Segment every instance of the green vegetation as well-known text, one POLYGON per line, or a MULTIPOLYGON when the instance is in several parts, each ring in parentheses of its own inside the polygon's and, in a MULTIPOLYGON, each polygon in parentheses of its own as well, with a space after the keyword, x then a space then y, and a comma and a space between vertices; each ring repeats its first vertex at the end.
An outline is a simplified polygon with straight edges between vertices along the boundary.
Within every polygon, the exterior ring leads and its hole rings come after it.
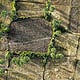
POLYGON ((9 24, 6 24, 5 21, 9 15, 11 19, 11 20, 15 20, 17 16, 16 15, 16 10, 15 5, 16 7, 16 1, 15 0, 11 0, 12 10, 11 8, 10 14, 10 16, 6 10, 2 10, 0 13, 0 17, 4 19, 2 20, 4 21, 0 22, 0 37, 1 39, 4 34, 5 33, 9 32, 9 24))
POLYGON ((58 59, 63 58, 63 54, 62 53, 58 53, 57 49, 55 45, 55 41, 56 37, 59 37, 57 36, 61 35, 61 30, 59 30, 59 29, 61 22, 58 20, 53 20, 51 23, 53 31, 53 33, 51 41, 48 48, 48 55, 49 53, 51 57, 54 61, 54 59, 58 59))
MULTIPOLYGON (((18 57, 14 57, 12 58, 12 63, 16 64, 20 66, 27 63, 30 61, 30 54, 29 53, 32 53, 30 52, 28 53, 26 51, 20 52, 20 55, 18 57)), ((19 52, 18 52, 19 53, 19 52)))
POLYGON ((10 59, 13 55, 14 54, 8 51, 6 51, 5 57, 6 59, 10 59))
POLYGON ((4 33, 10 32, 9 31, 8 25, 7 25, 3 23, 1 23, 0 26, 0 37, 1 39, 3 35, 4 37, 4 33))
MULTIPOLYGON (((11 59, 11 63, 13 63, 20 66, 29 62, 31 61, 29 60, 36 58, 40 58, 42 61, 43 66, 45 66, 49 57, 50 58, 53 60, 58 59, 65 57, 62 55, 64 54, 58 53, 57 49, 55 45, 55 40, 57 36, 58 38, 59 34, 60 36, 62 32, 60 28, 61 22, 62 21, 55 19, 54 21, 53 18, 52 13, 55 9, 51 3, 51 1, 49 0, 48 1, 45 6, 44 13, 44 18, 50 22, 51 24, 50 25, 52 26, 53 32, 52 38, 48 47, 48 52, 46 53, 34 53, 30 51, 23 51, 13 52, 7 51, 5 56, 7 60, 8 58, 8 60, 11 59)), ((12 12, 14 16, 13 15, 13 18, 16 14, 15 15, 16 11, 14 4, 16 3, 14 1, 16 0, 14 0, 12 4, 13 4, 13 7, 12 12)))
MULTIPOLYGON (((0 68, 0 75, 3 75, 5 71, 3 70, 5 69, 0 68)), ((4 64, 5 61, 2 59, 0 59, 0 65, 4 64)))
MULTIPOLYGON (((49 21, 51 26, 52 26, 53 31, 52 38, 48 47, 48 52, 46 53, 34 53, 30 51, 23 51, 13 52, 7 51, 5 57, 7 60, 11 60, 11 63, 15 63, 13 64, 21 66, 31 61, 31 59, 38 58, 40 58, 42 61, 43 66, 45 66, 47 63, 47 61, 50 57, 53 61, 59 59, 60 59, 64 57, 63 54, 58 52, 56 47, 55 42, 56 37, 60 36, 62 32, 63 29, 60 28, 61 22, 60 20, 54 19, 53 21, 53 18, 52 13, 55 9, 51 3, 51 2, 52 1, 48 0, 45 6, 44 13, 44 18, 49 21)), ((16 7, 15 9, 16 4, 15 0, 10 0, 12 1, 11 5, 12 3, 12 8, 10 17, 11 17, 12 20, 15 20, 17 16, 16 15, 16 7)), ((5 33, 9 31, 8 25, 7 25, 3 22, 1 22, 0 25, 0 37, 2 37, 3 33, 5 33)), ((3 10, 0 15, 2 17, 4 17, 4 20, 6 18, 8 14, 7 11, 3 10)), ((0 74, 3 74, 4 72, 4 70, 2 69, 0 69, 0 74)), ((2 60, 0 60, 0 64, 2 64, 5 62, 2 60)))
POLYGON ((10 51, 7 51, 5 57, 6 57, 6 59, 11 59, 12 64, 13 63, 20 66, 27 63, 30 62, 30 60, 35 58, 39 58, 42 59, 42 62, 44 66, 44 64, 46 64, 46 61, 48 56, 46 53, 39 53, 39 52, 38 53, 34 53, 30 51, 18 51, 18 52, 14 52, 12 53, 10 51), (17 56, 14 55, 16 54, 17 56), (12 59, 11 58, 12 58, 12 59))
MULTIPOLYGON (((0 37, 1 39, 5 32, 6 34, 9 30, 8 25, 3 22, 0 22, 0 37)), ((3 10, 2 10, 0 14, 1 17, 4 18, 4 22, 6 18, 8 14, 7 15, 7 11, 3 10)))
POLYGON ((5 71, 4 69, 0 68, 0 75, 3 75, 5 71))
POLYGON ((37 59, 37 58, 42 60, 43 67, 44 66, 45 66, 47 62, 48 58, 56 59, 54 58, 59 59, 63 58, 63 55, 59 53, 60 54, 55 55, 56 51, 56 48, 49 48, 51 49, 51 53, 50 54, 44 53, 39 53, 41 52, 36 53, 29 51, 23 51, 13 52, 7 51, 6 53, 6 57, 5 55, 6 59, 10 60, 8 59, 11 59, 11 63, 15 64, 16 65, 21 66, 25 64, 26 64, 32 60, 30 59, 37 59))
POLYGON ((7 15, 7 11, 6 10, 2 10, 0 14, 2 18, 3 16, 5 19, 7 15))
POLYGON ((60 53, 59 54, 55 45, 55 41, 56 37, 60 36, 62 32, 61 28, 60 30, 61 21, 56 19, 53 19, 52 12, 54 12, 55 9, 51 3, 51 0, 48 0, 45 7, 44 14, 45 19, 51 22, 50 24, 52 27, 53 31, 52 38, 48 47, 48 55, 50 55, 50 56, 54 61, 54 59, 58 59, 59 57, 59 59, 63 57, 63 54, 60 53))
MULTIPOLYGON (((0 13, 0 17, 2 20, 0 23, 0 40, 4 35, 5 34, 8 32, 9 32, 9 24, 7 24, 5 23, 8 16, 9 18, 10 16, 11 20, 15 20, 17 16, 16 15, 16 10, 15 6, 16 6, 15 0, 10 0, 11 2, 12 8, 9 14, 7 11, 8 10, 2 10, 0 13)), ((5 59, 9 59, 8 60, 12 58, 13 55, 8 51, 7 50, 5 57, 7 58, 5 59)), ((0 75, 3 75, 5 71, 4 69, 0 68, 0 75)), ((4 64, 5 61, 1 59, 0 60, 0 64, 4 64)), ((2 7, 2 4, 0 4, 0 7, 2 7)))
POLYGON ((54 5, 51 5, 51 1, 49 0, 48 0, 45 6, 44 11, 44 16, 46 20, 51 21, 53 19, 52 14, 52 12, 56 9, 52 6, 54 5))
POLYGON ((3 33, 7 33, 9 30, 8 25, 7 25, 3 23, 1 23, 0 26, 0 32, 3 33))
POLYGON ((20 56, 16 58, 15 56, 12 60, 12 64, 13 63, 20 66, 29 62, 30 60, 31 59, 27 56, 20 56))
POLYGON ((2 59, 0 59, 0 64, 3 64, 4 62, 4 60, 2 59))
POLYGON ((11 15, 10 16, 12 20, 15 20, 17 18, 16 11, 16 0, 12 0, 11 3, 12 7, 11 11, 11 15))

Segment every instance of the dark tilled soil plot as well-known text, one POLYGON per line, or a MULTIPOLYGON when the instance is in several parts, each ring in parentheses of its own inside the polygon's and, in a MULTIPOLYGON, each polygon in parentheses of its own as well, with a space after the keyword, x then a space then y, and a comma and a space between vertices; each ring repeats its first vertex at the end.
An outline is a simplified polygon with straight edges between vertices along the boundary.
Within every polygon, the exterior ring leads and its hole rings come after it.
POLYGON ((25 50, 38 51, 43 52, 47 51, 48 45, 50 41, 52 34, 52 28, 51 28, 46 20, 39 18, 28 18, 26 19, 17 20, 13 22, 12 22, 10 26, 9 39, 10 50, 18 50, 16 51, 21 50, 25 50))

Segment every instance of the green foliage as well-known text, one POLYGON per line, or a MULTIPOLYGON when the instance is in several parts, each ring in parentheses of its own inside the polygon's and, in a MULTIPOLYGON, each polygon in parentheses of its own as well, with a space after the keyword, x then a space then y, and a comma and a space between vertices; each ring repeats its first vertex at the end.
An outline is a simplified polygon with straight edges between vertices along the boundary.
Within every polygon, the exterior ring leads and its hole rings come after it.
POLYGON ((7 15, 8 14, 6 10, 2 10, 0 14, 2 18, 3 16, 5 18, 7 15))
POLYGON ((51 2, 52 1, 48 0, 45 6, 44 11, 44 16, 46 20, 51 21, 52 19, 52 13, 55 9, 51 3, 51 2))
POLYGON ((12 6, 11 14, 10 18, 11 16, 12 20, 15 20, 17 16, 16 13, 16 0, 12 0, 11 2, 12 6))
POLYGON ((53 30, 54 31, 58 30, 60 28, 61 22, 62 21, 56 19, 51 22, 51 23, 53 30))
POLYGON ((11 12, 11 16, 9 16, 13 19, 11 20, 15 20, 16 16, 17 18, 16 14, 16 10, 12 10, 11 12))
POLYGON ((26 56, 31 57, 33 53, 30 51, 22 51, 20 55, 21 56, 26 56))
MULTIPOLYGON (((8 32, 9 30, 8 25, 3 22, 0 22, 0 38, 2 38, 3 34, 8 32)), ((1 17, 5 19, 3 20, 5 20, 8 14, 7 12, 8 11, 2 10, 0 14, 1 17)))
POLYGON ((27 56, 21 56, 20 58, 20 62, 23 64, 25 64, 30 61, 30 58, 27 56))
POLYGON ((10 59, 13 55, 14 54, 9 51, 7 51, 5 55, 6 60, 7 59, 10 59))
POLYGON ((53 46, 53 42, 51 41, 48 46, 48 53, 47 51, 48 55, 51 53, 51 48, 55 47, 53 46))
POLYGON ((4 24, 5 23, 0 23, 0 38, 2 38, 3 34, 9 32, 9 30, 8 25, 4 24))
POLYGON ((65 56, 64 55, 60 53, 58 54, 51 53, 50 55, 53 60, 56 59, 61 59, 65 56))
POLYGON ((58 30, 54 32, 53 36, 55 37, 60 35, 62 33, 60 32, 62 31, 58 30))
POLYGON ((30 61, 30 55, 27 56, 26 54, 20 54, 20 58, 18 59, 20 59, 20 63, 23 64, 25 64, 30 61))
POLYGON ((48 54, 50 54, 50 56, 54 61, 54 59, 58 59, 63 58, 63 54, 59 54, 56 52, 58 52, 55 46, 55 41, 56 37, 60 36, 62 32, 61 31, 60 29, 61 21, 56 19, 54 21, 53 19, 51 23, 53 30, 53 32, 51 41, 48 47, 48 54))
MULTIPOLYGON (((51 21, 51 24, 53 29, 53 33, 51 41, 48 47, 48 53, 47 54, 43 53, 44 54, 40 53, 34 53, 30 51, 21 51, 15 52, 18 56, 15 56, 14 58, 14 51, 13 53, 12 53, 8 51, 7 50, 6 56, 5 54, 6 59, 10 59, 11 57, 12 63, 13 63, 20 66, 25 64, 29 62, 30 60, 34 58, 38 58, 42 59, 43 66, 45 66, 47 62, 47 60, 49 57, 53 59, 51 60, 63 58, 63 55, 59 53, 56 52, 58 52, 55 46, 55 38, 61 34, 60 25, 61 25, 61 21, 57 20, 58 19, 53 20, 52 13, 55 9, 51 3, 51 0, 48 0, 45 6, 44 12, 44 16, 46 20, 51 21)), ((14 20, 16 16, 16 11, 15 4, 16 6, 15 0, 12 0, 12 5, 11 16, 12 20, 14 20)), ((5 11, 0 14, 4 14, 2 16, 6 17, 5 16, 7 15, 5 11)), ((7 28, 6 27, 3 31, 3 32, 7 32, 7 28)), ((2 28, 5 26, 3 25, 0 26, 4 26, 2 28)))
POLYGON ((30 60, 31 54, 29 54, 30 52, 29 53, 26 51, 22 51, 24 52, 18 52, 18 54, 21 54, 17 57, 12 58, 12 63, 13 63, 20 66, 29 62, 30 60))
MULTIPOLYGON (((2 38, 3 34, 7 32, 9 32, 9 25, 8 25, 4 23, 6 18, 7 18, 8 14, 9 13, 5 10, 3 10, 0 12, 0 16, 3 20, 4 18, 4 22, 1 22, 0 25, 0 38, 2 38)), ((12 10, 10 12, 10 16, 13 21, 16 17, 16 7, 15 9, 16 1, 15 0, 11 0, 12 10)))
POLYGON ((7 25, 3 23, 1 23, 0 26, 0 33, 5 33, 9 32, 9 30, 8 25, 7 25))
POLYGON ((15 64, 16 65, 21 66, 28 63, 28 61, 29 63, 31 59, 38 58, 42 59, 42 63, 44 67, 47 63, 47 60, 50 56, 54 61, 54 59, 58 59, 63 58, 63 55, 61 54, 56 54, 56 48, 55 47, 50 49, 52 50, 49 52, 52 52, 48 55, 45 53, 34 53, 30 51, 23 51, 15 52, 17 53, 15 54, 19 56, 15 56, 14 55, 14 54, 8 51, 6 54, 6 58, 9 59, 10 59, 12 55, 13 56, 15 57, 12 57, 11 62, 15 64))
POLYGON ((56 53, 56 48, 51 48, 51 53, 56 53))
POLYGON ((44 57, 42 61, 44 67, 47 63, 47 57, 44 57))
POLYGON ((56 19, 52 21, 52 26, 55 27, 59 27, 61 23, 62 22, 56 19))
POLYGON ((64 57, 64 55, 60 53, 59 53, 57 54, 56 55, 56 59, 60 59, 64 57))
POLYGON ((50 54, 50 55, 53 60, 56 58, 56 55, 53 53, 50 54))
POLYGON ((12 59, 12 63, 17 64, 15 65, 20 65, 20 61, 18 56, 17 58, 15 57, 13 58, 12 59))
MULTIPOLYGON (((14 52, 19 56, 17 57, 13 57, 11 62, 17 65, 21 66, 28 63, 29 61, 30 63, 30 60, 34 58, 38 58, 42 59, 43 66, 47 63, 47 59, 49 55, 48 55, 44 53, 34 53, 30 51, 17 51, 19 52, 14 52)), ((7 51, 8 59, 12 56, 10 54, 12 53, 8 52, 7 51)))
POLYGON ((0 75, 3 75, 5 71, 4 69, 0 68, 0 75))
POLYGON ((3 64, 4 62, 4 60, 2 59, 0 59, 0 64, 3 64))

